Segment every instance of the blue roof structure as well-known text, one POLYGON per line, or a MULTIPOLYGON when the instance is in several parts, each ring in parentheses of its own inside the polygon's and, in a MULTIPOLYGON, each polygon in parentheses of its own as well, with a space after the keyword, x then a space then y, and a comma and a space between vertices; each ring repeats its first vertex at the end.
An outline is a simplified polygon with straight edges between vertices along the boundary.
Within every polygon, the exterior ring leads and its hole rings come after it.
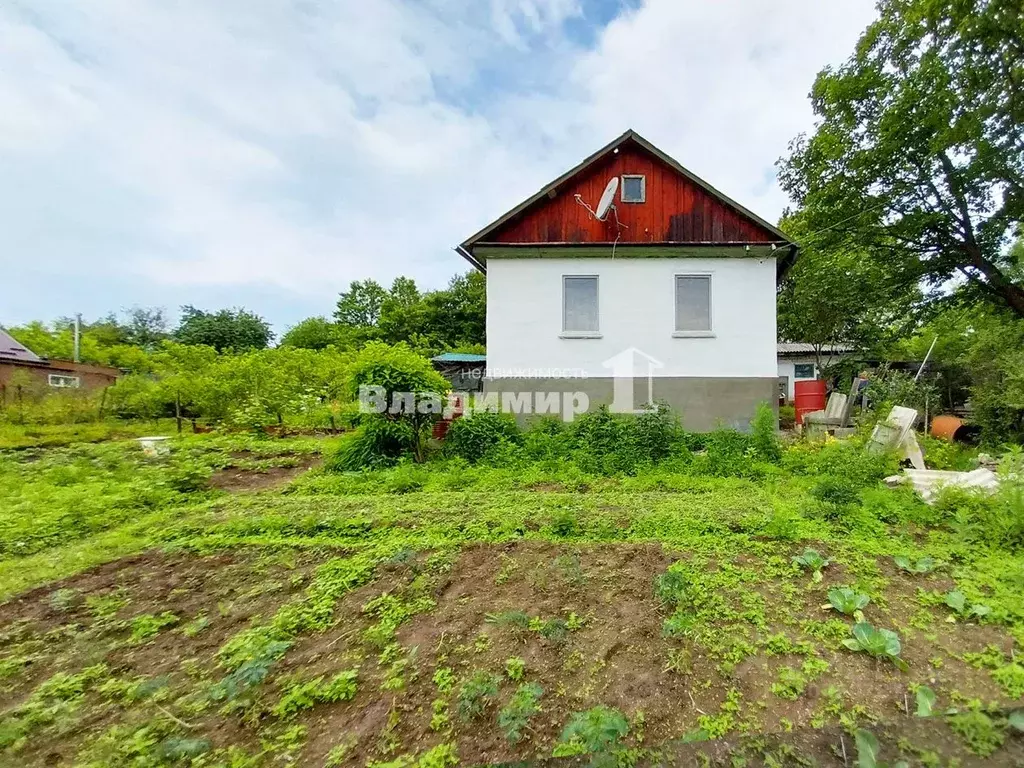
POLYGON ((432 358, 432 362, 449 363, 485 363, 487 355, 451 352, 446 352, 432 358))

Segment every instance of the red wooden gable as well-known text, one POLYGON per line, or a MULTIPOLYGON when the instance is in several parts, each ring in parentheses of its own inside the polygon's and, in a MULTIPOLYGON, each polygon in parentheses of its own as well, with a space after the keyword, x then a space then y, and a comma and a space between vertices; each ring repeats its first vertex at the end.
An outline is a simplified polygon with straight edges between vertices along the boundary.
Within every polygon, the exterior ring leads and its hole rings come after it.
POLYGON ((788 244, 788 238, 775 227, 740 206, 689 172, 633 132, 630 131, 463 244, 467 248, 482 244, 606 243, 614 241, 619 231, 619 243, 711 244, 762 243, 788 244), (624 203, 621 199, 621 184, 614 201, 619 222, 626 228, 617 228, 615 214, 609 214, 606 221, 597 220, 575 198, 576 193, 592 208, 596 207, 609 178, 638 173, 646 178, 646 194, 644 203, 624 203))

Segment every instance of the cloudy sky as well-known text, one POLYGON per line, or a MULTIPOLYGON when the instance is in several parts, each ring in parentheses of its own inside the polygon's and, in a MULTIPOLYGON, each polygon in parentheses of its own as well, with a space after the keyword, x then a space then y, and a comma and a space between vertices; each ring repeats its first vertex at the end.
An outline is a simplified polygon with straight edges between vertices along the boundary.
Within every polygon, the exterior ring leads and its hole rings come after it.
POLYGON ((10 324, 83 312, 88 318, 129 306, 244 306, 266 316, 279 331, 305 316, 330 313, 336 294, 354 279, 412 276, 425 288, 439 287, 466 265, 450 248, 631 126, 729 196, 774 221, 787 202, 774 181, 774 163, 793 136, 813 123, 806 95, 818 69, 846 58, 874 11, 868 0, 630 0, 8 0, 0 5, 0 323, 10 324))

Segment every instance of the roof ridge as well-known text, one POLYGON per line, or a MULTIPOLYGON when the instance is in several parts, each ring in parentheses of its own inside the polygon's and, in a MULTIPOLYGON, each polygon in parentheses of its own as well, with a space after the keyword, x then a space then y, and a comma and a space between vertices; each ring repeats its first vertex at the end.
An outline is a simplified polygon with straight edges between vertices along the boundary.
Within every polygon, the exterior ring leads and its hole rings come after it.
POLYGON ((622 145, 626 140, 633 140, 643 149, 712 196, 778 237, 786 243, 792 243, 791 239, 777 227, 738 203, 695 174, 633 129, 629 128, 613 140, 555 179, 544 186, 538 191, 462 242, 455 250, 462 252, 472 247, 486 236, 518 214, 531 207, 545 197, 552 191, 622 145))

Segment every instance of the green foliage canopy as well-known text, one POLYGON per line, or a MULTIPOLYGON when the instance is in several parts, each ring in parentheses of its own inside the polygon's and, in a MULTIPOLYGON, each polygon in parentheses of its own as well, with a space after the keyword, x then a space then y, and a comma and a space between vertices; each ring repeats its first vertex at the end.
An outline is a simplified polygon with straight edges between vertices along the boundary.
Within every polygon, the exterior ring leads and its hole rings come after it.
MULTIPOLYGON (((412 278, 398 276, 388 290, 373 280, 355 281, 340 295, 334 315, 336 321, 335 332, 350 347, 368 340, 377 340, 392 344, 403 342, 424 353, 434 354, 440 351, 477 347, 484 343, 486 318, 486 282, 483 274, 472 272, 453 277, 446 289, 422 293, 412 278)), ((328 335, 328 331, 321 326, 310 326, 309 333, 316 327, 319 338, 328 335)))
POLYGON ((291 328, 281 337, 280 346, 316 350, 320 350, 332 345, 341 348, 348 348, 354 345, 355 335, 348 329, 321 316, 306 318, 291 328))
POLYGON ((274 335, 267 321, 255 314, 240 308, 233 310, 225 309, 210 313, 196 308, 190 305, 186 305, 181 308, 182 316, 179 325, 174 332, 175 339, 187 345, 204 345, 212 347, 219 352, 230 350, 240 351, 266 348, 272 340, 274 335))
POLYGON ((878 19, 863 34, 852 57, 843 66, 822 70, 813 86, 812 105, 819 122, 812 137, 800 136, 791 145, 791 155, 780 163, 780 183, 801 208, 809 229, 817 234, 815 248, 856 249, 881 266, 884 262, 909 286, 921 280, 938 291, 952 280, 966 280, 977 295, 1009 307, 1018 317, 1024 317, 1024 284, 1006 246, 1018 223, 1024 219, 1024 145, 1019 128, 1024 122, 1024 10, 1018 0, 968 0, 953 4, 922 0, 881 0, 878 19))

